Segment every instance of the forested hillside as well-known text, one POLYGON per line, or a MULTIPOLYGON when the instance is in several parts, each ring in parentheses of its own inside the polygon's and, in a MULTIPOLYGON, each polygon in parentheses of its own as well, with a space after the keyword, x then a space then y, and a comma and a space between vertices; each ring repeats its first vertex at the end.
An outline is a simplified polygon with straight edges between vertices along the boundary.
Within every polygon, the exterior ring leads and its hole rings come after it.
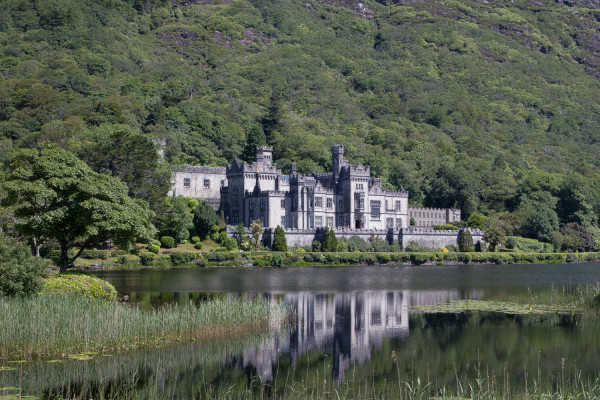
POLYGON ((12 149, 39 147, 49 141, 76 154, 98 172, 114 174, 127 183, 131 194, 149 201, 157 208, 167 189, 169 168, 181 164, 222 165, 236 157, 251 160, 255 144, 273 144, 277 163, 285 170, 293 160, 302 173, 330 169, 329 145, 343 142, 350 162, 369 164, 389 188, 402 186, 410 192, 411 204, 461 208, 466 217, 476 212, 490 216, 505 232, 551 241, 552 232, 573 221, 596 233, 600 206, 600 13, 597 2, 576 0, 466 1, 427 1, 281 0, 162 0, 3 0, 0 15, 0 160, 7 170, 12 149), (165 163, 154 157, 150 139, 166 139, 165 163), (137 170, 132 172, 128 157, 137 152, 137 170))

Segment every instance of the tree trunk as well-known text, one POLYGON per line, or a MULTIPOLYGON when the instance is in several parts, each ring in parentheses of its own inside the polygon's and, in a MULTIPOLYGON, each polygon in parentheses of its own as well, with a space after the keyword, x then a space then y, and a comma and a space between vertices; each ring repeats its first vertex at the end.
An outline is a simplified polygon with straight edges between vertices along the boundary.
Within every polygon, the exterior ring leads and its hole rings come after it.
POLYGON ((59 268, 60 268, 59 272, 61 273, 66 272, 69 266, 68 246, 61 244, 61 255, 59 268))

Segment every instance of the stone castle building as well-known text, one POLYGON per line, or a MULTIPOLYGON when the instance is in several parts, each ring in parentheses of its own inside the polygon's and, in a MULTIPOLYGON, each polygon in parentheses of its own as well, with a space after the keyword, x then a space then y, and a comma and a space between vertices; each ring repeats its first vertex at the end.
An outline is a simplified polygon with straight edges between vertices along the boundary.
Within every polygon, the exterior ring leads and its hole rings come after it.
POLYGON ((263 226, 275 228, 278 224, 284 228, 312 229, 326 227, 360 229, 396 229, 408 226, 408 192, 402 189, 395 191, 381 189, 381 178, 370 177, 370 167, 359 164, 353 167, 344 157, 344 145, 335 145, 331 147, 333 168, 329 173, 305 175, 297 172, 295 164, 291 164, 290 175, 283 175, 272 161, 272 147, 262 147, 258 149, 255 162, 250 164, 236 160, 226 167, 227 185, 221 188, 221 209, 224 213, 227 223, 231 225, 243 224, 248 227, 253 220, 262 220, 263 226))
POLYGON ((213 207, 223 213, 226 223, 231 226, 242 224, 247 228, 255 220, 261 220, 267 236, 279 225, 285 229, 289 245, 309 244, 321 235, 325 227, 334 228, 338 237, 360 236, 367 240, 373 236, 389 240, 412 241, 416 238, 426 246, 439 247, 456 242, 457 231, 433 231, 430 227, 434 225, 443 225, 460 220, 460 210, 416 207, 408 207, 408 192, 401 188, 397 190, 382 189, 381 178, 371 176, 370 167, 359 164, 352 166, 344 156, 344 145, 333 145, 331 149, 332 159, 332 171, 327 173, 314 173, 307 175, 298 173, 294 162, 290 166, 290 174, 285 176, 273 161, 273 147, 264 146, 257 148, 255 161, 250 163, 236 159, 226 167, 190 167, 174 171, 172 188, 169 194, 206 199, 213 207), (416 226, 410 227, 410 218, 415 218, 416 226))

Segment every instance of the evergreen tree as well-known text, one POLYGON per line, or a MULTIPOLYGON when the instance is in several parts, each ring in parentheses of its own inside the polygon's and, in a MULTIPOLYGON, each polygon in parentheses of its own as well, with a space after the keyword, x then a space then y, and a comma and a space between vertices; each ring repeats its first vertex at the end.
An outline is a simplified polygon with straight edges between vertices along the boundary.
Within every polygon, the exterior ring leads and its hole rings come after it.
POLYGON ((262 126, 254 124, 250 129, 247 135, 245 148, 241 157, 244 160, 250 162, 254 161, 256 153, 256 148, 262 146, 266 145, 266 138, 262 126))
POLYGON ((285 233, 282 227, 278 225, 275 230, 272 248, 273 251, 279 251, 284 252, 288 250, 286 236, 285 238, 285 233))
POLYGON ((460 234, 459 239, 459 250, 462 252, 470 252, 474 251, 474 245, 473 238, 471 234, 468 230, 464 229, 460 234))
POLYGON ((337 239, 333 230, 328 227, 326 227, 321 243, 321 251, 326 252, 336 252, 337 250, 337 239))
POLYGON ((202 200, 198 205, 194 211, 193 223, 197 234, 202 238, 206 237, 210 232, 213 226, 217 225, 219 221, 218 217, 215 211, 206 201, 202 200))

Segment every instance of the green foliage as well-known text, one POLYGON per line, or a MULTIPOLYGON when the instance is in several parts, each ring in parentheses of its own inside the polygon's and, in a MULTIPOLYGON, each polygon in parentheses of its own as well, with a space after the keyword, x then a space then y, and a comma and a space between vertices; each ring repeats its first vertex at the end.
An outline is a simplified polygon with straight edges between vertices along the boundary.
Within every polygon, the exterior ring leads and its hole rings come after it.
POLYGON ((130 198, 127 193, 127 187, 116 178, 95 173, 83 162, 77 159, 73 154, 59 148, 46 148, 41 150, 21 150, 14 155, 10 174, 4 185, 6 196, 3 200, 4 205, 13 206, 15 215, 19 218, 18 228, 24 235, 41 241, 54 238, 59 244, 61 251, 60 269, 64 272, 86 248, 98 245, 109 239, 121 247, 128 248, 136 241, 148 241, 156 232, 150 221, 153 215, 144 201, 130 198), (67 253, 73 248, 78 248, 78 252, 71 256, 67 253))
POLYGON ((41 290, 43 286, 42 278, 47 272, 47 267, 43 261, 38 258, 32 256, 29 248, 15 240, 0 233, 0 297, 5 296, 19 296, 21 297, 33 295, 41 290))
POLYGON ((262 230, 262 222, 259 220, 253 220, 250 227, 255 251, 259 249, 260 244, 263 231, 262 230))
POLYGON ((237 241, 235 238, 229 237, 227 237, 221 241, 222 246, 229 251, 238 249, 237 241))
POLYGON ((202 249, 203 245, 203 243, 202 242, 198 242, 194 244, 194 248, 199 250, 202 249))
POLYGON ((171 248, 175 247, 175 241, 173 237, 167 236, 163 236, 160 238, 161 246, 164 248, 171 248))
POLYGON ((173 265, 177 266, 190 263, 195 257, 196 256, 192 253, 186 252, 172 252, 170 255, 170 259, 173 265))
POLYGON ((139 256, 141 264, 145 266, 147 266, 151 265, 155 258, 155 254, 153 253, 144 253, 139 256))
POLYGON ((201 240, 199 236, 192 236, 194 237, 190 237, 192 238, 190 239, 193 244, 196 244, 201 243, 201 240))
POLYGON ((272 248, 273 251, 285 252, 288 250, 287 241, 285 235, 285 233, 282 227, 278 225, 275 230, 274 233, 272 248))
POLYGON ((475 229, 484 229, 484 220, 481 214, 473 214, 468 218, 467 222, 469 227, 475 229))
POLYGON ((178 244, 189 238, 190 230, 195 227, 192 217, 192 215, 188 207, 188 203, 187 199, 181 196, 169 197, 165 198, 165 209, 162 214, 158 218, 158 228, 163 235, 173 237, 178 244))
POLYGON ((157 245, 153 245, 155 244, 147 246, 147 250, 152 253, 157 254, 159 254, 160 250, 160 247, 157 245))
POLYGON ((473 238, 469 230, 465 229, 460 233, 459 240, 459 251, 464 252, 470 252, 474 251, 474 245, 473 238))
POLYGON ((210 232, 213 226, 217 225, 219 221, 217 216, 214 210, 206 201, 202 200, 195 209, 193 219, 193 225, 197 234, 202 238, 207 236, 210 232))
POLYGON ((333 230, 328 227, 326 227, 321 240, 321 251, 326 252, 336 252, 337 250, 337 239, 333 230))
POLYGON ((108 251, 104 250, 84 250, 81 254, 82 259, 83 258, 92 259, 100 259, 104 260, 108 259, 109 253, 108 255, 108 251))
POLYGON ((92 298, 113 301, 116 299, 117 293, 116 289, 108 282, 90 275, 76 271, 70 271, 43 279, 44 283, 43 294, 57 293, 60 294, 75 294, 92 298))

